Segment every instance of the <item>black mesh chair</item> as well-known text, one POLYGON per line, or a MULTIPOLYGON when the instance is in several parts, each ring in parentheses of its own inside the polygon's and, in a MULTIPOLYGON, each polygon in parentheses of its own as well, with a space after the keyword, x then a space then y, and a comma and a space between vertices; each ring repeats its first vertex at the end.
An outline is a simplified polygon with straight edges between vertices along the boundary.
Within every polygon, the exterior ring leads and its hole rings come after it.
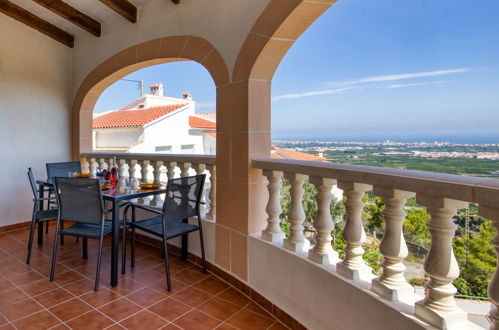
POLYGON ((37 223, 47 222, 47 229, 48 227, 48 221, 57 219, 58 211, 57 209, 53 209, 41 210, 41 207, 40 207, 45 200, 49 201, 51 198, 39 198, 39 192, 37 188, 37 184, 35 179, 31 167, 28 170, 28 176, 34 197, 33 201, 34 201, 30 231, 28 245, 28 252, 26 262, 28 264, 30 263, 35 227, 37 223))
POLYGON ((81 163, 78 161, 74 161, 70 162, 47 163, 46 162, 47 178, 47 182, 53 183, 53 177, 69 177, 69 173, 81 173, 81 163))
POLYGON ((50 281, 54 281, 54 275, 59 234, 80 237, 84 237, 84 244, 87 238, 95 239, 99 239, 99 245, 95 286, 94 290, 98 292, 100 268, 102 256, 103 238, 113 231, 110 222, 105 222, 105 213, 109 213, 104 208, 100 183, 98 179, 54 177, 56 195, 59 207, 54 243, 51 268, 50 281), (62 219, 75 222, 72 226, 62 229, 60 227, 62 219))
MULTIPOLYGON (((206 263, 201 220, 199 208, 205 180, 205 174, 195 176, 169 179, 167 187, 162 211, 155 210, 144 206, 131 203, 124 210, 124 220, 127 225, 123 228, 123 237, 126 237, 126 232, 127 228, 131 228, 132 243, 131 256, 131 267, 135 267, 135 230, 139 229, 150 234, 163 238, 163 244, 167 282, 167 289, 171 292, 171 285, 167 244, 167 240, 199 230, 202 258, 203 272, 206 273, 206 263), (136 220, 136 208, 145 210, 157 214, 154 217, 142 220, 136 220), (192 225, 187 222, 189 217, 197 216, 198 225, 192 225), (127 222, 126 214, 130 206, 132 209, 132 218, 130 222, 127 222)), ((124 243, 123 248, 123 256, 125 256, 126 246, 124 243)), ((121 266, 125 268, 125 263, 121 266)))

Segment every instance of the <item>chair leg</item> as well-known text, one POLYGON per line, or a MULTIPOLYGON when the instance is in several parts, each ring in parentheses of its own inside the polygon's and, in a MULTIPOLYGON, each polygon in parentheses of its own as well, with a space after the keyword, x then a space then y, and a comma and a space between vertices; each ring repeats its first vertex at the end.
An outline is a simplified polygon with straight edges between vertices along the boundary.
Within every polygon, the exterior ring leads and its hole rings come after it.
POLYGON ((132 230, 131 249, 131 267, 134 268, 135 266, 135 254, 136 256, 135 249, 135 227, 132 227, 131 232, 132 230))
POLYGON ((48 234, 49 230, 48 231, 49 227, 49 221, 46 222, 45 234, 48 234))
POLYGON ((82 238, 83 242, 83 259, 88 260, 88 238, 86 237, 84 237, 82 238))
POLYGON ((202 256, 202 261, 203 273, 206 274, 207 274, 206 260, 205 255, 204 243, 203 236, 202 228, 203 227, 199 226, 200 240, 200 244, 202 256))
POLYGON ((30 229, 29 239, 28 244, 28 253, 27 257, 26 264, 29 264, 32 250, 33 239, 35 228, 36 221, 35 216, 33 213, 30 229))
MULTIPOLYGON (((183 260, 187 260, 188 258, 188 234, 185 234, 181 236, 181 257, 183 260)), ((188 219, 184 219, 183 221, 184 223, 188 223, 188 219)))
MULTIPOLYGON (((64 244, 64 235, 61 235, 60 240, 60 245, 63 246, 64 244)), ((61 230, 64 229, 64 223, 61 219, 61 223, 60 226, 61 230)))
POLYGON ((167 246, 167 242, 166 235, 164 235, 163 240, 163 246, 165 254, 165 267, 166 275, 167 287, 167 291, 171 292, 171 288, 170 269, 169 260, 167 246))
POLYGON ((55 268, 56 262, 56 257, 58 245, 59 231, 60 224, 60 220, 58 220, 56 226, 54 238, 53 249, 51 266, 51 270, 50 277, 49 281, 52 282, 54 279, 55 268))
POLYGON ((43 245, 43 223, 39 221, 38 224, 38 245, 41 246, 43 245))
POLYGON ((99 287, 100 272, 102 256, 103 242, 103 235, 101 235, 99 243, 98 257, 97 264, 96 277, 94 291, 98 291, 99 287))
POLYGON ((127 231, 126 222, 126 217, 124 217, 123 221, 122 240, 122 272, 121 272, 123 275, 126 274, 126 235, 127 231))

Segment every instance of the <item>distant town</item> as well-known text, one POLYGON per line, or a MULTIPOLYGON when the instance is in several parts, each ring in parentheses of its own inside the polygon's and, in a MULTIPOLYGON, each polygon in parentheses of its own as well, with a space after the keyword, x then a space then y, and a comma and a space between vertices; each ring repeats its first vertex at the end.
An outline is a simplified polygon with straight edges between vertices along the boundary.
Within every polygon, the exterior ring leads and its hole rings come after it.
POLYGON ((399 142, 387 140, 380 142, 360 142, 289 141, 279 140, 272 143, 277 146, 318 155, 323 157, 330 161, 366 165, 441 172, 445 173, 495 177, 499 176, 499 143, 491 144, 462 144, 447 142, 399 142))

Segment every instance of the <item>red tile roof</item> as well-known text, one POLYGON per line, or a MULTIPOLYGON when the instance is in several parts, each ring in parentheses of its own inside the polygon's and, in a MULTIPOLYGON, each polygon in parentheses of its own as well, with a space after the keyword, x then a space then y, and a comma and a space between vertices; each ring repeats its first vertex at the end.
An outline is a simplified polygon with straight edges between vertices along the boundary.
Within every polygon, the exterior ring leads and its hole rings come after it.
POLYGON ((216 132, 204 132, 204 134, 205 134, 212 137, 216 139, 216 132))
POLYGON ((158 106, 137 110, 120 110, 107 113, 93 119, 93 128, 104 128, 127 127, 141 127, 174 111, 175 111, 187 105, 185 104, 180 104, 176 105, 158 106))
POLYGON ((216 127, 216 123, 212 121, 206 120, 206 119, 194 116, 190 116, 189 119, 189 124, 191 128, 198 128, 211 129, 215 129, 216 127))
POLYGON ((310 154, 291 150, 289 149, 280 148, 276 147, 272 147, 274 152, 271 153, 271 157, 275 159, 289 159, 298 160, 315 161, 319 161, 323 162, 327 161, 325 158, 310 154))

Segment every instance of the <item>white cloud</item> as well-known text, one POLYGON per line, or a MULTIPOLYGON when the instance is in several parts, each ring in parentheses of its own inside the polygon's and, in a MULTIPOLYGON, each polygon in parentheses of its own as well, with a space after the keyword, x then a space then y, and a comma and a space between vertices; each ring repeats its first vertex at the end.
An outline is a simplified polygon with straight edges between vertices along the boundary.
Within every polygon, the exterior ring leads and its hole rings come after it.
POLYGON ((448 80, 446 81, 441 81, 425 82, 411 83, 393 84, 386 87, 388 89, 394 89, 399 88, 412 87, 428 85, 434 85, 443 84, 449 82, 448 80))
POLYGON ((335 86, 356 85, 369 83, 388 82, 393 81, 413 79, 427 77, 431 77, 462 73, 468 72, 472 69, 469 68, 456 68, 458 69, 445 70, 441 70, 426 72, 422 72, 399 74, 387 75, 375 76, 363 78, 342 82, 328 82, 324 85, 331 86, 335 86))
POLYGON ((272 101, 278 101, 288 99, 294 99, 311 96, 324 95, 338 94, 351 90, 356 89, 360 89, 357 87, 344 87, 346 88, 341 88, 322 90, 314 91, 299 93, 287 94, 276 96, 272 98, 272 101))

